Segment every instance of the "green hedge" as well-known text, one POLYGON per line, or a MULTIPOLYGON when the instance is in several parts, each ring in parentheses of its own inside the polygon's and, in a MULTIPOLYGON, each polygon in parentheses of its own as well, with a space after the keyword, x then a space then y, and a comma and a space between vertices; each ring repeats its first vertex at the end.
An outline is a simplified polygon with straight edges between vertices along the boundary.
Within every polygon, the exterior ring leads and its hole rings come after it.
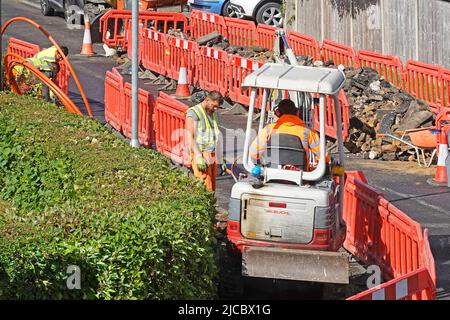
POLYGON ((130 148, 128 144, 94 120, 73 115, 55 106, 31 97, 19 97, 12 94, 0 93, 0 194, 3 200, 0 204, 0 299, 22 298, 31 299, 89 298, 110 299, 206 299, 216 297, 216 288, 214 282, 217 273, 214 257, 215 238, 213 229, 214 201, 213 195, 207 192, 202 184, 178 170, 172 170, 166 158, 151 150, 130 148), (81 273, 81 289, 68 290, 66 283, 68 265, 79 266, 81 273))

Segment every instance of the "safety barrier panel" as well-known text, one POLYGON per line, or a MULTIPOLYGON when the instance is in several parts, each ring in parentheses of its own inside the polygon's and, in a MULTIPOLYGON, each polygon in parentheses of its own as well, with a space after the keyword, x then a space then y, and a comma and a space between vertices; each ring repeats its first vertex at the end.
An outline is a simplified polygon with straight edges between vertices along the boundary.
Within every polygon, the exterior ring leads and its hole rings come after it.
MULTIPOLYGON (((254 71, 262 67, 263 63, 258 61, 253 60, 244 58, 238 55, 233 55, 231 59, 229 77, 229 97, 234 101, 242 104, 248 106, 250 102, 250 94, 251 90, 249 88, 245 89, 242 88, 242 84, 245 77, 254 71)), ((255 107, 261 107, 262 90, 259 90, 259 92, 255 107)))
MULTIPOLYGON (((327 136, 337 139, 337 126, 335 109, 333 97, 327 96, 325 99, 326 104, 325 105, 325 132, 327 136)), ((342 122, 342 129, 343 141, 346 141, 349 133, 349 118, 350 108, 345 92, 341 90, 338 97, 341 112, 342 122)), ((314 123, 314 127, 318 132, 320 127, 319 114, 319 108, 317 105, 315 109, 314 123)))
POLYGON ((182 60, 184 60, 187 70, 187 80, 189 84, 194 85, 197 83, 196 78, 197 59, 199 55, 199 46, 196 42, 182 39, 172 36, 168 36, 167 40, 168 46, 167 66, 167 75, 174 80, 178 81, 179 76, 179 72, 182 60))
POLYGON ((197 75, 198 83, 201 89, 209 91, 217 90, 223 95, 228 95, 228 88, 229 74, 228 76, 230 62, 228 57, 228 53, 222 50, 202 46, 200 48, 199 63, 198 61, 197 75))
MULTIPOLYGON (((127 48, 126 30, 131 19, 131 10, 108 10, 100 19, 99 31, 103 33, 102 36, 103 42, 109 46, 115 47, 122 46, 123 48, 127 48)), ((159 32, 166 33, 172 28, 179 29, 186 33, 189 30, 188 21, 186 17, 181 13, 163 12, 156 12, 144 11, 139 13, 139 23, 142 23, 143 28, 149 28, 159 32)))
POLYGON ((440 97, 442 85, 441 72, 442 68, 432 65, 416 61, 410 60, 406 64, 403 77, 404 83, 404 89, 413 96, 426 102, 430 105, 432 111, 437 114, 440 112, 441 104, 440 97))
POLYGON ((321 50, 322 54, 322 60, 327 61, 332 60, 336 66, 341 64, 347 67, 354 67, 358 65, 358 61, 357 56, 354 49, 348 46, 341 44, 325 39, 323 41, 321 50))
POLYGON ((219 32, 223 36, 227 37, 227 30, 225 22, 224 17, 219 15, 201 11, 197 10, 192 10, 190 18, 190 28, 191 36, 197 39, 203 36, 215 31, 219 32))
POLYGON ((450 109, 450 70, 446 69, 442 69, 441 71, 440 78, 442 79, 441 94, 441 98, 442 106, 447 109, 450 109))
MULTIPOLYGON (((150 93, 143 89, 139 88, 138 91, 138 139, 140 144, 149 147, 153 144, 153 133, 152 116, 154 104, 153 97, 150 93)), ((125 83, 124 90, 123 89, 124 97, 123 104, 122 131, 125 136, 131 139, 132 135, 132 109, 131 105, 132 97, 131 92, 132 88, 130 83, 125 83)))
POLYGON ((395 56, 385 55, 379 53, 362 50, 358 51, 358 67, 367 67, 371 68, 375 70, 387 81, 399 88, 401 87, 402 81, 402 77, 403 65, 399 57, 395 56))
POLYGON ((241 19, 225 17, 225 22, 227 30, 228 39, 231 45, 240 46, 254 46, 256 43, 256 26, 253 21, 241 20, 241 19))
POLYGON ((256 45, 264 48, 272 50, 274 48, 275 38, 275 33, 278 28, 272 26, 261 24, 260 23, 257 27, 256 32, 256 45))
POLYGON ((167 40, 165 34, 153 31, 154 30, 146 29, 144 31, 144 44, 142 50, 142 55, 141 60, 144 67, 154 72, 158 73, 162 75, 166 75, 167 71, 167 65, 168 51, 166 52, 168 48, 167 40))
POLYGON ((28 58, 32 57, 40 51, 40 47, 38 45, 17 39, 13 37, 10 37, 7 50, 7 53, 14 53, 20 55, 21 57, 28 58))
POLYGON ((156 105, 154 115, 154 119, 155 141, 158 152, 169 158, 176 163, 189 167, 191 162, 185 138, 185 114, 188 108, 188 106, 182 103, 162 92, 160 94, 156 101, 156 105))
POLYGON ((288 42, 290 46, 293 50, 296 55, 308 56, 313 58, 315 60, 321 60, 321 54, 320 47, 317 41, 314 37, 307 36, 297 32, 289 32, 287 38, 288 42))
MULTIPOLYGON (((386 200, 381 193, 367 185, 367 181, 361 172, 348 172, 345 186, 343 207, 344 217, 347 227, 347 235, 344 247, 364 263, 379 265, 385 279, 395 279, 397 283, 402 283, 403 277, 410 279, 415 276, 414 272, 418 272, 422 268, 426 269, 428 277, 420 283, 418 288, 405 294, 403 289, 401 298, 408 299, 431 299, 435 297, 436 280, 434 261, 430 250, 426 230, 423 235, 420 225, 386 200)), ((359 299, 367 296, 373 292, 369 290, 349 299, 359 299)), ((389 288, 390 283, 384 285, 389 288)))
POLYGON ((123 78, 113 67, 113 72, 107 71, 105 78, 105 94, 104 98, 105 114, 105 120, 114 128, 119 132, 122 130, 123 116, 123 91, 124 89, 123 78))
POLYGON ((58 74, 56 79, 56 83, 61 90, 68 96, 69 90, 70 71, 66 63, 63 61, 64 62, 60 62, 60 70, 58 74))

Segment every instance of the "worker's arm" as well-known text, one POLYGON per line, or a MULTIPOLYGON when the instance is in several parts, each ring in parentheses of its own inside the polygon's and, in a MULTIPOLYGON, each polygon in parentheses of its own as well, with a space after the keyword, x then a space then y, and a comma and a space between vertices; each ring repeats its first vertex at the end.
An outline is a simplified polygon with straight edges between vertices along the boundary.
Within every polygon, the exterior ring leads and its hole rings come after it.
MULTIPOLYGON (((320 138, 318 133, 313 130, 309 130, 308 137, 308 142, 310 151, 313 153, 316 158, 317 161, 319 161, 321 155, 320 154, 320 138)), ((330 159, 328 153, 326 153, 326 157, 325 158, 328 164, 330 161, 330 159)))
POLYGON ((274 126, 270 125, 269 125, 264 128, 261 131, 255 139, 252 144, 249 151, 249 154, 252 160, 255 161, 259 160, 260 158, 263 154, 267 144, 271 129, 274 126))
POLYGON ((202 156, 202 154, 197 144, 195 139, 195 135, 196 121, 191 117, 187 117, 186 120, 186 125, 188 144, 189 152, 194 154, 194 157, 201 156, 202 156))

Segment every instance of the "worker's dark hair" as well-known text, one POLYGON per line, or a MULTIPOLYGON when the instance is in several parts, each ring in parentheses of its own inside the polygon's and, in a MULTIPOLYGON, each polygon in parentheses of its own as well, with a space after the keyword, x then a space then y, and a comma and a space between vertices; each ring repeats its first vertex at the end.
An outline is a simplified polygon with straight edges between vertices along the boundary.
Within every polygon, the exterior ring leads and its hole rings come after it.
POLYGON ((224 98, 223 97, 221 93, 217 91, 212 91, 207 94, 206 98, 208 98, 213 101, 219 102, 219 104, 222 104, 224 98))
POLYGON ((298 110, 295 105, 294 102, 289 99, 284 99, 278 104, 277 109, 281 114, 282 115, 298 115, 298 110))
POLYGON ((68 56, 69 52, 68 48, 66 46, 62 46, 60 47, 65 56, 68 56))

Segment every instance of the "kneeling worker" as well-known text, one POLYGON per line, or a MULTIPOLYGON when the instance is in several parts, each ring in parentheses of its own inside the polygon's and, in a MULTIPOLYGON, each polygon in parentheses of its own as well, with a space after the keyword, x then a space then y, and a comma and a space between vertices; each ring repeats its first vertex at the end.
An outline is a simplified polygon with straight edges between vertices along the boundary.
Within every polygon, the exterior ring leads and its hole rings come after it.
POLYGON ((214 191, 215 187, 217 171, 217 161, 216 152, 218 139, 220 134, 216 112, 223 101, 223 97, 218 91, 211 91, 201 103, 190 108, 186 113, 186 128, 188 137, 188 143, 194 175, 202 180, 206 185, 208 191, 214 191))

